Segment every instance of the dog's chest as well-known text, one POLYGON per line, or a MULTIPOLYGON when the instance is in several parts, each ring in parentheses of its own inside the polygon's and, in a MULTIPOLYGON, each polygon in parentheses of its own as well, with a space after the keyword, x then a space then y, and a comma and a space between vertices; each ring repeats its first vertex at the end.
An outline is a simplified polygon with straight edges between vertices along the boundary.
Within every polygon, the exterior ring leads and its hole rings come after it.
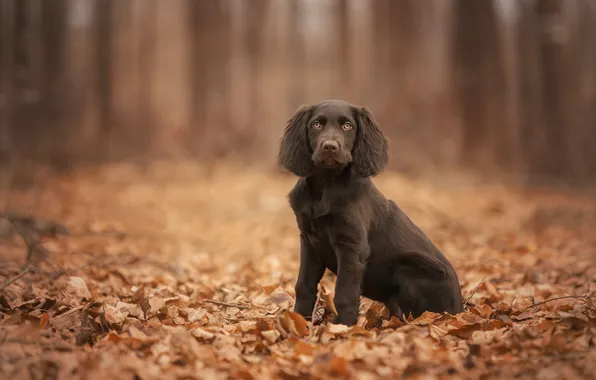
POLYGON ((328 215, 317 218, 304 218, 301 230, 303 235, 307 240, 309 245, 325 266, 335 274, 337 271, 337 259, 333 245, 331 242, 331 234, 330 221, 332 217, 329 215, 328 215))

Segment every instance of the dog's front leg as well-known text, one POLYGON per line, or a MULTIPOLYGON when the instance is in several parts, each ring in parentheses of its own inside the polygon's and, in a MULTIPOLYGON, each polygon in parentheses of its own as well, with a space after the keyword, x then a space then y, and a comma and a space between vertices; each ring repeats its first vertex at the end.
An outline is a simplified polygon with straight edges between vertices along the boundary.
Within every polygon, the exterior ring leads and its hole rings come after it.
POLYGON ((298 277, 295 288, 296 296, 295 311, 306 318, 311 318, 317 297, 317 286, 325 271, 325 267, 316 253, 309 244, 305 236, 301 234, 300 243, 300 264, 298 277))
POLYGON ((365 268, 365 261, 368 256, 367 252, 367 248, 357 245, 341 245, 336 248, 336 252, 338 263, 337 277, 334 301, 338 314, 334 321, 335 324, 353 325, 357 322, 362 284, 365 268))

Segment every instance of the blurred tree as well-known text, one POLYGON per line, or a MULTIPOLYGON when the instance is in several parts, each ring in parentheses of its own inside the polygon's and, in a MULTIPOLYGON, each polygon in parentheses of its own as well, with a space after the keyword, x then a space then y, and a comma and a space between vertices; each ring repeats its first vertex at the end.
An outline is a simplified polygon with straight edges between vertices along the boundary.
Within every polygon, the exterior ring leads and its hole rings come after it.
POLYGON ((200 130, 205 127, 206 118, 207 96, 208 88, 207 81, 209 65, 212 58, 211 54, 207 54, 208 50, 208 32, 211 28, 211 15, 217 7, 216 1, 207 1, 187 0, 189 31, 189 35, 190 51, 189 55, 190 61, 190 74, 191 92, 189 100, 190 102, 190 115, 191 119, 189 123, 193 130, 200 130))
POLYGON ((352 75, 352 69, 353 63, 351 54, 353 37, 352 34, 353 25, 351 25, 349 17, 349 0, 336 0, 335 4, 337 21, 336 39, 339 49, 339 69, 336 76, 339 79, 336 84, 337 91, 342 93, 346 99, 352 99, 354 95, 352 92, 354 83, 352 75))
MULTIPOLYGON (((61 166, 67 164, 67 151, 60 149, 60 143, 67 135, 69 127, 68 123, 69 103, 69 89, 66 82, 67 66, 66 56, 67 46, 67 26, 68 0, 53 0, 52 2, 42 1, 41 29, 43 38, 41 45, 43 53, 41 100, 44 108, 40 122, 35 125, 39 132, 45 136, 44 150, 51 152, 51 159, 61 166)), ((29 136, 24 138, 29 141, 29 136)))
POLYGON ((304 39, 304 35, 301 29, 303 8, 301 0, 289 0, 289 23, 288 27, 289 31, 288 51, 288 67, 290 71, 290 94, 288 98, 289 107, 293 113, 299 106, 305 102, 306 96, 305 80, 306 78, 305 68, 306 58, 306 43, 304 39))
POLYGON ((114 0, 96 0, 94 13, 96 18, 95 23, 96 27, 94 44, 96 51, 95 76, 96 82, 95 87, 97 91, 96 99, 98 110, 98 124, 101 132, 100 135, 103 142, 109 136, 114 126, 111 106, 112 98, 112 80, 113 76, 112 63, 113 38, 112 34, 113 22, 113 8, 114 0))
POLYGON ((13 153, 13 146, 14 140, 13 135, 14 129, 12 125, 13 119, 13 99, 14 57, 13 53, 14 23, 14 0, 6 0, 0 2, 0 163, 8 160, 13 153))
POLYGON ((556 178, 566 178, 570 180, 587 180, 596 176, 596 119, 594 111, 596 80, 596 45, 594 37, 595 7, 588 3, 573 4, 550 0, 533 1, 520 5, 520 13, 518 37, 521 93, 521 129, 522 151, 531 179, 541 181, 556 178))
POLYGON ((455 76, 454 89, 458 97, 461 109, 462 133, 461 150, 463 162, 468 163, 480 160, 485 165, 494 160, 501 163, 507 159, 506 147, 508 142, 503 140, 502 128, 503 122, 503 111, 505 107, 504 71, 495 5, 493 1, 455 0, 453 53, 455 76))
POLYGON ((411 0, 377 0, 366 2, 337 0, 321 3, 299 0, 283 1, 185 0, 163 12, 157 0, 1 0, 0 5, 0 154, 10 158, 17 151, 35 154, 44 163, 60 154, 95 152, 99 158, 109 158, 114 144, 129 158, 154 149, 170 152, 187 148, 204 159, 223 157, 232 152, 251 159, 274 153, 282 115, 288 115, 302 103, 332 95, 370 106, 391 139, 394 152, 393 167, 412 169, 431 160, 440 165, 458 154, 462 165, 485 169, 492 164, 511 172, 526 173, 533 177, 596 179, 596 7, 594 3, 568 0, 528 0, 521 2, 459 0, 418 2, 411 0), (457 108, 460 121, 450 115, 457 108))
POLYGON ((141 0, 136 3, 138 7, 137 21, 136 40, 138 42, 137 59, 138 68, 137 83, 137 112, 135 116, 137 127, 134 134, 141 142, 141 148, 145 151, 152 145, 155 132, 154 117, 152 103, 152 95, 155 70, 156 41, 157 37, 157 4, 155 0, 141 0))
POLYGON ((245 45, 247 48, 249 71, 248 69, 249 93, 249 117, 247 124, 248 128, 253 131, 259 127, 260 111, 259 85, 260 81, 260 73, 262 73, 263 59, 265 54, 262 46, 264 39, 263 32, 265 29, 265 20, 269 5, 269 0, 253 0, 247 10, 246 21, 245 45))

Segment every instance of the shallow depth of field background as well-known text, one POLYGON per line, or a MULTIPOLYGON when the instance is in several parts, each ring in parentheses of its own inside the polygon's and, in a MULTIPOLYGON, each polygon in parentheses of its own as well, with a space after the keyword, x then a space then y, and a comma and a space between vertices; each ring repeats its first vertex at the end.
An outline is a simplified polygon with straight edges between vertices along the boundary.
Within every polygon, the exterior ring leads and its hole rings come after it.
MULTIPOLYGON (((591 0, 0 0, 0 378, 260 379, 289 378, 397 378, 420 375, 430 378, 593 378, 596 368, 596 4, 591 0), (405 325, 388 318, 382 305, 362 299, 358 328, 346 329, 321 321, 313 327, 291 313, 299 254, 299 233, 286 196, 297 179, 276 166, 276 153, 285 122, 300 105, 333 98, 370 108, 390 141, 390 166, 373 180, 441 249, 457 269, 467 310, 456 316, 427 315, 405 325), (55 235, 46 220, 66 225, 71 236, 55 235)), ((335 277, 327 273, 322 282, 330 297, 321 297, 322 316, 330 317, 335 277)))
POLYGON ((66 169, 88 161, 125 160, 150 161, 158 157, 190 158, 203 162, 233 158, 247 165, 272 165, 283 124, 299 104, 316 102, 326 98, 339 98, 370 107, 392 142, 391 168, 413 175, 431 167, 455 167, 514 176, 519 180, 590 181, 596 177, 596 7, 591 1, 555 0, 528 1, 404 0, 290 0, 159 1, 155 0, 1 0, 0 25, 0 158, 3 165, 27 170, 39 163, 66 169))

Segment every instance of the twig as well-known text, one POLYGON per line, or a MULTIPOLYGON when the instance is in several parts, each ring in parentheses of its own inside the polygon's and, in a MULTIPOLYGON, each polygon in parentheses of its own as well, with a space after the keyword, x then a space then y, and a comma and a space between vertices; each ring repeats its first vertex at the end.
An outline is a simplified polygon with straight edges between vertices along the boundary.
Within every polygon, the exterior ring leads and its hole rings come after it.
POLYGON ((63 318, 76 312, 85 308, 88 304, 84 304, 86 305, 81 305, 71 309, 63 313, 64 314, 55 315, 54 318, 63 318))
POLYGON ((201 301, 205 302, 221 306, 231 307, 235 307, 241 309, 249 309, 249 306, 243 305, 235 304, 219 301, 208 299, 204 299, 201 301))
POLYGON ((482 284, 486 278, 486 276, 484 276, 482 280, 480 282, 474 289, 471 294, 465 302, 463 306, 465 310, 465 306, 466 307, 473 296, 477 291, 482 284))
POLYGON ((584 296, 565 296, 557 297, 536 303, 526 307, 525 309, 527 309, 535 307, 553 301, 564 299, 580 299, 584 301, 588 302, 587 296, 583 295, 584 296))
POLYGON ((4 289, 22 277, 29 273, 33 271, 31 267, 28 266, 24 269, 18 274, 16 276, 6 280, 0 287, 0 291, 4 289))
POLYGON ((29 266, 35 261, 36 262, 43 260, 48 256, 48 253, 40 242, 28 233, 27 229, 27 225, 32 225, 35 221, 31 218, 12 215, 2 212, 0 212, 0 216, 10 222, 14 229, 21 237, 27 248, 26 261, 26 265, 29 266), (38 253, 39 257, 35 257, 35 253, 38 253))

